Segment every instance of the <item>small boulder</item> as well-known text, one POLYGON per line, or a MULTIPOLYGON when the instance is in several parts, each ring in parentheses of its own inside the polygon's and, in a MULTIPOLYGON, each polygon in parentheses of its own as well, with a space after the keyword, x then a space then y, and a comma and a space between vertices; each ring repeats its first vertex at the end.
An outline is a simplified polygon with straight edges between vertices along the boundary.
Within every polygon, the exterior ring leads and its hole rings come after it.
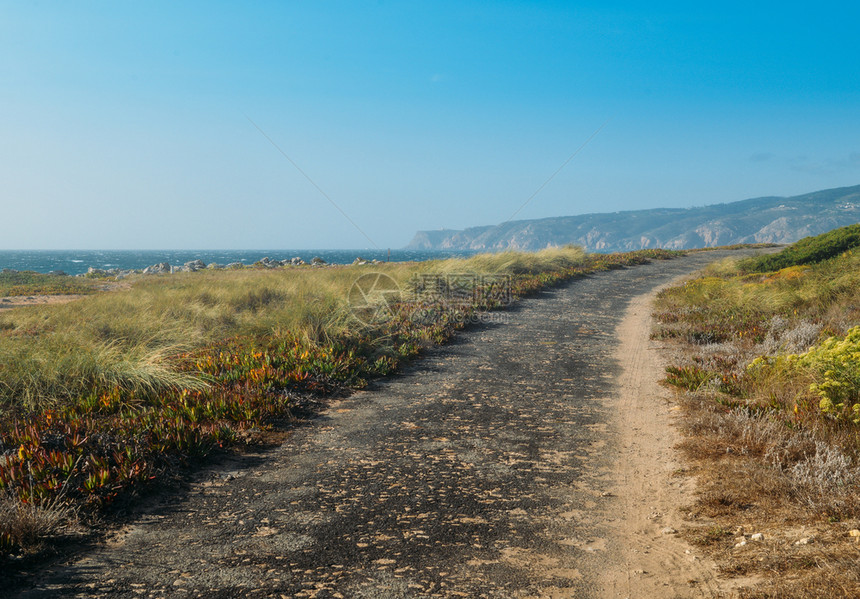
POLYGON ((298 257, 293 257, 290 261, 291 266, 292 265, 303 265, 306 263, 305 262, 302 258, 298 257))
POLYGON ((222 265, 214 262, 209 264, 208 264, 206 268, 208 269, 215 270, 219 270, 224 268, 222 265))
POLYGON ((191 261, 185 263, 184 266, 187 270, 191 272, 195 272, 200 270, 204 270, 206 268, 206 264, 202 260, 199 259, 191 261))
POLYGON ((1 272, 3 273, 1 274, 14 274, 18 272, 17 270, 8 268, 3 268, 1 272))
POLYGON ((356 257, 352 264, 355 265, 364 265, 369 264, 371 263, 367 260, 361 257, 356 257))
POLYGON ((258 262, 266 268, 277 268, 281 266, 281 261, 273 260, 269 257, 265 257, 258 262))
POLYGON ((239 269, 244 268, 244 264, 240 262, 232 262, 234 263, 230 263, 224 268, 231 269, 239 269))
POLYGON ((321 257, 315 256, 310 261, 311 265, 324 265, 328 263, 323 259, 321 257))
POLYGON ((171 266, 168 262, 164 262, 152 265, 151 265, 143 269, 143 274, 147 275, 156 274, 169 274, 171 271, 171 266))
POLYGON ((66 272, 62 270, 54 270, 47 273, 50 276, 68 276, 66 272))

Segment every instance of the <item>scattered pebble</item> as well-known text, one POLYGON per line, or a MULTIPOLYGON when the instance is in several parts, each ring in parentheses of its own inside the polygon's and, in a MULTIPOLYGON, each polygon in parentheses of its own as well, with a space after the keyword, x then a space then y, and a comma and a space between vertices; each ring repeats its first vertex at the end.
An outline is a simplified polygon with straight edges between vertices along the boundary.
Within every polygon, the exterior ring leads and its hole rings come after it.
POLYGON ((814 542, 814 537, 804 537, 795 542, 795 545, 807 545, 814 542))
POLYGON ((675 529, 670 527, 666 527, 661 530, 661 534, 666 535, 671 535, 676 534, 679 532, 675 529))
POLYGON ((258 527, 254 535, 254 536, 261 537, 271 536, 277 534, 277 529, 267 526, 258 527))
POLYGON ((760 541, 764 540, 764 535, 761 533, 756 533, 751 535, 750 540, 755 541, 760 541))
POLYGON ((737 543, 735 544, 735 548, 739 548, 744 546, 747 545, 747 541, 746 539, 742 539, 737 543))

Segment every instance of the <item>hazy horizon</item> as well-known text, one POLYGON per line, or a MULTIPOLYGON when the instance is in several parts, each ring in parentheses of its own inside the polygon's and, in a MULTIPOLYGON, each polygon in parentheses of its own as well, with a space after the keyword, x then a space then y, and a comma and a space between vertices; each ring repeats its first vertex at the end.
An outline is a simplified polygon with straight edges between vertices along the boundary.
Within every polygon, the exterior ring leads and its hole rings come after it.
POLYGON ((652 208, 686 208, 766 196, 789 196, 860 183, 860 122, 855 118, 860 91, 860 42, 852 29, 860 9, 841 4, 796 7, 778 4, 691 6, 674 2, 642 8, 632 3, 556 2, 440 2, 425 6, 387 2, 258 3, 234 6, 199 2, 130 4, 99 2, 80 5, 48 1, 0 8, 0 97, 3 103, 0 175, 4 181, 0 248, 11 250, 295 247, 336 249, 403 248, 418 230, 460 229, 517 220, 652 208))
MULTIPOLYGON (((121 247, 41 248, 0 248, 0 252, 97 252, 101 251, 114 252, 211 252, 260 252, 261 256, 267 252, 342 252, 359 251, 376 252, 391 250, 402 250, 413 251, 406 243, 402 246, 378 247, 363 246, 349 247, 271 247, 267 248, 249 247, 142 247, 119 248, 121 247)), ((640 209, 633 209, 611 212, 601 212, 581 213, 573 215, 558 215, 547 217, 538 217, 534 219, 522 219, 518 218, 501 223, 488 223, 469 225, 459 229, 444 226, 436 229, 417 229, 413 233, 432 231, 460 231, 465 229, 493 227, 500 224, 516 224, 523 221, 569 217, 588 216, 592 214, 616 214, 624 212, 633 212, 640 209)), ((656 206, 644 209, 658 210, 665 208, 676 210, 693 210, 703 206, 675 207, 656 206)), ((442 253, 447 252, 462 252, 462 249, 437 249, 431 251, 442 253)), ((742 198, 728 203, 760 199, 762 198, 742 198)), ((813 193, 827 190, 811 190, 806 193, 813 193)), ((860 187, 859 184, 846 187, 860 187)), ((796 195, 806 195, 802 193, 796 195)), ((719 205, 724 203, 714 203, 719 205)))

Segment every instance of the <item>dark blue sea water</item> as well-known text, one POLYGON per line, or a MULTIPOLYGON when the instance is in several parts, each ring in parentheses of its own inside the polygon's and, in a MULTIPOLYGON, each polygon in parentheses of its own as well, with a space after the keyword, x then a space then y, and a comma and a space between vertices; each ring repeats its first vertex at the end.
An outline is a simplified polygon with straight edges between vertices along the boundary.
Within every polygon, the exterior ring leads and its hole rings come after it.
MULTIPOLYGON (((180 265, 198 258, 207 264, 214 262, 224 265, 234 262, 252 264, 267 256, 275 261, 299 256, 307 262, 316 255, 333 264, 350 264, 357 256, 369 260, 375 259, 384 261, 388 259, 388 250, 139 250, 0 250, 0 271, 4 268, 42 272, 61 270, 71 275, 86 273, 89 267, 100 268, 141 269, 153 264, 167 262, 172 265, 180 265)), ((429 250, 413 250, 391 249, 390 261, 419 261, 473 255, 470 251, 448 252, 429 250)))

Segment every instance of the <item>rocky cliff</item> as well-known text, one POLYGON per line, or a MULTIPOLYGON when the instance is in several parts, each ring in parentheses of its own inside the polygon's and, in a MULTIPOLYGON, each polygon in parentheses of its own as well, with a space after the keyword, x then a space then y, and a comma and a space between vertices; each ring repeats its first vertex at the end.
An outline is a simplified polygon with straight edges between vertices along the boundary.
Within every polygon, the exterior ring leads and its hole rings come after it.
POLYGON ((537 250, 545 247, 573 243, 591 251, 611 252, 650 248, 684 249, 743 243, 789 243, 839 227, 860 222, 860 186, 819 191, 794 197, 767 197, 687 209, 655 209, 513 221, 495 225, 475 227, 459 230, 419 231, 407 247, 412 249, 537 250))

